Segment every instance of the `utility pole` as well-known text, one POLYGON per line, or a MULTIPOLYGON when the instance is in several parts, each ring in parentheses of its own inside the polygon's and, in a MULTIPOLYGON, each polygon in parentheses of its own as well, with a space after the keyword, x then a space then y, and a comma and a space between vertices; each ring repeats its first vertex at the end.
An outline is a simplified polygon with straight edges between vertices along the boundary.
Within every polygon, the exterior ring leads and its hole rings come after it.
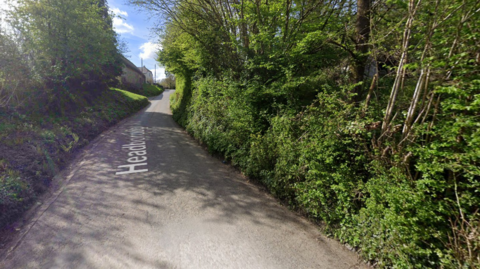
POLYGON ((146 76, 144 72, 143 66, 144 68, 143 63, 143 58, 141 58, 141 70, 142 74, 144 74, 145 75, 145 79, 144 83, 148 82, 147 81, 147 80, 146 76))
POLYGON ((154 77, 154 83, 157 83, 156 78, 156 63, 155 66, 154 70, 155 76, 154 75, 155 79, 154 77))

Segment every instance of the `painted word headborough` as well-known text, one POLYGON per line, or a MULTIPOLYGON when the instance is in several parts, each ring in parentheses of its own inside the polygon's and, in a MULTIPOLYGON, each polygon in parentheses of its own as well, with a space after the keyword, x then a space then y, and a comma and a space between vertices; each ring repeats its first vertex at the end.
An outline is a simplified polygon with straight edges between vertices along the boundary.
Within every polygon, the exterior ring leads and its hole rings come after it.
POLYGON ((118 166, 119 172, 116 172, 116 176, 117 175, 146 172, 148 171, 147 166, 147 156, 145 133, 145 128, 141 126, 135 126, 128 129, 130 136, 130 143, 122 146, 122 149, 128 149, 128 155, 127 164, 118 166))

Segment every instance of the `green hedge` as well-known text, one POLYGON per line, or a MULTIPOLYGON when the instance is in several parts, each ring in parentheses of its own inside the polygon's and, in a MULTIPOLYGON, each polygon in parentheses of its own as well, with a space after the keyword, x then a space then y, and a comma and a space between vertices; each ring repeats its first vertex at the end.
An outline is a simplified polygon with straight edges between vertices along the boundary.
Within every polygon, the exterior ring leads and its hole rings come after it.
POLYGON ((173 117, 177 122, 183 126, 186 124, 189 117, 188 114, 190 103, 192 91, 192 87, 191 74, 187 73, 186 74, 180 73, 176 75, 176 89, 174 93, 170 96, 170 100, 173 117))
MULTIPOLYGON (((349 102, 341 101, 350 99, 343 89, 326 87, 317 96, 315 102, 299 111, 287 106, 281 96, 282 88, 270 88, 236 84, 229 80, 222 81, 211 78, 199 78, 191 87, 179 86, 171 100, 175 119, 197 139, 206 144, 211 152, 220 153, 249 176, 258 179, 276 196, 288 203, 291 207, 302 211, 312 218, 326 223, 326 232, 358 249, 365 259, 385 268, 473 268, 479 265, 480 241, 479 227, 480 183, 480 145, 478 117, 480 107, 476 93, 480 92, 480 85, 478 81, 461 88, 443 88, 439 91, 443 96, 435 128, 429 128, 427 123, 418 127, 418 143, 409 145, 410 159, 400 159, 395 153, 378 152, 370 141, 379 135, 379 127, 373 127, 382 117, 377 104, 372 104, 367 112, 349 102), (458 96, 476 96, 475 98, 458 98, 458 96)), ((185 77, 177 77, 179 85, 190 85, 185 77)))

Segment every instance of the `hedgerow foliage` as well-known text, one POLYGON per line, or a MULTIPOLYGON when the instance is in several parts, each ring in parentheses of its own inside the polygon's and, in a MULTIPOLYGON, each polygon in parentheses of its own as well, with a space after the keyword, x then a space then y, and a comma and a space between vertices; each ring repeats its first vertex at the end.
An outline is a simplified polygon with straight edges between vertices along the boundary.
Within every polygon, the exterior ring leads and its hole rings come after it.
POLYGON ((112 19, 105 0, 7 0, 9 8, 5 11, 0 8, 0 13, 6 12, 5 18, 0 25, 0 107, 24 107, 31 108, 32 99, 46 109, 61 111, 74 102, 75 96, 82 92, 96 94, 100 91, 107 91, 108 87, 116 83, 116 77, 120 75, 122 66, 118 45, 117 36, 112 27, 112 19))
POLYGON ((241 1, 235 4, 228 1, 187 0, 171 10, 164 0, 149 1, 129 1, 155 10, 158 15, 169 18, 163 30, 160 59, 177 78, 177 89, 171 101, 174 118, 211 151, 221 154, 248 175, 261 181, 275 195, 313 218, 324 222, 327 226, 326 231, 359 250, 366 260, 380 267, 411 268, 474 268, 480 266, 479 208, 480 202, 480 119, 479 47, 480 43, 480 3, 474 0, 456 1, 367 1, 241 1))

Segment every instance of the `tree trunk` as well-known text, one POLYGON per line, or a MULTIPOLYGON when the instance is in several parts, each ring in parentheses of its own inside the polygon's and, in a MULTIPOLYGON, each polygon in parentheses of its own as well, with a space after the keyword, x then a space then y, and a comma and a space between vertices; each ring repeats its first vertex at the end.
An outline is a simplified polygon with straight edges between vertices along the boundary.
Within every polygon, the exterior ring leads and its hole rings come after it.
MULTIPOLYGON (((370 12, 371 0, 357 0, 357 8, 356 31, 356 56, 354 60, 354 82, 358 83, 363 81, 367 60, 368 56, 369 48, 368 44, 370 35, 370 12)), ((360 85, 355 87, 354 91, 357 95, 353 98, 357 102, 361 100, 363 87, 360 85)))

